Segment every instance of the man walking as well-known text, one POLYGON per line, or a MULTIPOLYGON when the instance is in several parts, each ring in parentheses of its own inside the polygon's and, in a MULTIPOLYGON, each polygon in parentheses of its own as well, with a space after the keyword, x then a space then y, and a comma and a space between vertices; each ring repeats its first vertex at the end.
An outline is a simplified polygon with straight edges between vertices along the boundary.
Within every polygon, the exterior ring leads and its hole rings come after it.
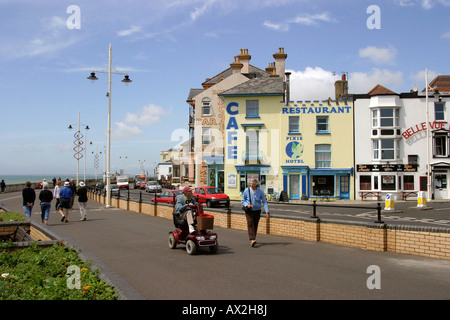
POLYGON ((87 187, 86 189, 85 184, 82 180, 79 184, 80 188, 77 191, 78 199, 78 203, 80 211, 81 217, 81 221, 85 221, 86 219, 86 205, 88 200, 87 193, 87 187))
POLYGON ((49 215, 51 206, 51 202, 53 198, 53 194, 52 193, 48 188, 49 188, 48 184, 44 184, 43 186, 43 190, 40 192, 39 197, 41 208, 41 217, 42 223, 47 224, 48 224, 49 215))
POLYGON ((73 197, 73 193, 70 188, 70 184, 67 180, 64 184, 64 188, 60 190, 59 196, 60 195, 59 211, 62 216, 61 222, 65 222, 68 223, 68 216, 70 211, 71 205, 71 200, 73 197), (63 209, 64 210, 65 209, 66 214, 64 215, 63 209))
POLYGON ((36 198, 35 190, 31 188, 31 182, 27 181, 26 184, 26 189, 25 187, 22 191, 23 205, 25 215, 29 218, 31 218, 32 209, 36 198))
POLYGON ((247 208, 246 213, 246 218, 247 222, 249 239, 251 242, 251 246, 254 247, 256 243, 256 236, 262 207, 261 202, 263 203, 266 214, 266 218, 269 219, 270 215, 266 198, 262 189, 259 188, 259 181, 256 179, 254 179, 251 184, 251 188, 247 188, 244 192, 241 201, 243 206, 247 208))

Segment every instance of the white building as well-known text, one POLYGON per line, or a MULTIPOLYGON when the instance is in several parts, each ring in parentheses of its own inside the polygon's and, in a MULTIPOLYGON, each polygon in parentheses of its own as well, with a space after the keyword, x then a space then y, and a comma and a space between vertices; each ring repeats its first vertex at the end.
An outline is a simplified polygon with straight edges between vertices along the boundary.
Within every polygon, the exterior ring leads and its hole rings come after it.
POLYGON ((354 95, 355 175, 356 199, 385 199, 386 194, 393 194, 399 200, 416 197, 419 191, 425 191, 429 199, 449 199, 448 179, 450 175, 450 153, 449 149, 450 129, 450 111, 446 107, 446 102, 450 100, 450 76, 438 76, 429 84, 433 89, 429 92, 428 103, 428 131, 429 143, 427 143, 427 111, 425 91, 420 92, 414 91, 399 94, 378 85, 367 94, 363 95, 354 95))

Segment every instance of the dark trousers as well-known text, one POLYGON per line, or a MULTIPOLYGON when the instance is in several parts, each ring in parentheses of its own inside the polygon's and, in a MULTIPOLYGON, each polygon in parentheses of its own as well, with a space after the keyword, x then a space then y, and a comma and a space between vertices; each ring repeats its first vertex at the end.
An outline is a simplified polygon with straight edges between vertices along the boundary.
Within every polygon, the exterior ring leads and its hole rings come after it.
POLYGON ((246 212, 246 216, 248 229, 249 240, 255 240, 256 238, 257 231, 260 218, 261 210, 257 210, 259 211, 250 211, 246 212))

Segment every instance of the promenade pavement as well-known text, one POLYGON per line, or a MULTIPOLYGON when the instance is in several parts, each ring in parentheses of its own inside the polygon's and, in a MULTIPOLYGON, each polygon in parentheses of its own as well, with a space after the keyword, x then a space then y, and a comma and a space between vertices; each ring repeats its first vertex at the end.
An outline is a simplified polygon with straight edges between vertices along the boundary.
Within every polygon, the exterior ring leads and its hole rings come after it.
MULTIPOLYGON (((80 249, 82 253, 101 268, 107 279, 112 279, 118 285, 124 299, 147 300, 260 300, 361 299, 365 300, 380 299, 450 299, 450 261, 440 260, 382 252, 369 251, 270 235, 258 235, 256 248, 250 248, 246 231, 220 228, 215 229, 219 236, 220 247, 217 254, 202 252, 195 256, 188 256, 183 246, 171 251, 167 246, 168 232, 174 228, 171 220, 103 206, 89 199, 87 221, 80 221, 80 215, 76 203, 69 216, 69 223, 61 223, 59 214, 52 208, 48 226, 41 226, 80 249), (368 271, 372 265, 380 268, 381 289, 369 289, 367 284, 371 275, 368 271)), ((0 202, 9 209, 23 212, 20 192, 0 195, 0 202)), ((32 220, 40 225, 39 205, 33 208, 32 220)))

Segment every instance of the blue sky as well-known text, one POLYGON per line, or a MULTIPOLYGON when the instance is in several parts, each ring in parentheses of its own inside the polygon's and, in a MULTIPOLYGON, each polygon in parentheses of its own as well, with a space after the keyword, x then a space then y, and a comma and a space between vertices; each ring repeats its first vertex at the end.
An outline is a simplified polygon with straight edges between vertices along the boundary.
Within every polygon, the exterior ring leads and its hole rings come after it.
MULTIPOLYGON (((350 93, 366 93, 378 83, 398 92, 410 91, 417 83, 421 89, 425 86, 424 70, 428 67, 430 80, 438 74, 450 74, 448 59, 450 44, 450 0, 333 1, 293 0, 142 0, 126 1, 0 0, 0 175, 11 174, 65 174, 77 172, 73 149, 74 133, 67 129, 69 124, 76 125, 80 111, 82 124, 90 126, 86 139, 94 144, 88 147, 87 174, 95 173, 93 152, 106 146, 107 110, 107 74, 96 73, 99 79, 93 84, 86 79, 92 69, 107 71, 109 43, 113 51, 113 67, 116 72, 128 72, 133 83, 127 86, 121 84, 122 76, 112 75, 112 123, 111 172, 118 171, 124 164, 126 174, 139 173, 139 160, 145 160, 145 169, 152 173, 155 162, 159 162, 159 152, 176 146, 187 133, 188 107, 186 100, 190 88, 200 88, 202 82, 227 68, 242 47, 249 50, 252 65, 264 69, 273 59, 273 54, 282 46, 287 54, 286 68, 292 72, 292 98, 296 100, 326 99, 334 96, 334 80, 344 72, 348 73, 350 93), (379 7, 379 19, 372 20, 374 12, 367 9, 372 5, 379 7), (368 29, 367 20, 378 23, 379 29, 368 29), (76 5, 80 14, 71 9, 76 5)), ((98 172, 102 171, 103 157, 98 172)))

